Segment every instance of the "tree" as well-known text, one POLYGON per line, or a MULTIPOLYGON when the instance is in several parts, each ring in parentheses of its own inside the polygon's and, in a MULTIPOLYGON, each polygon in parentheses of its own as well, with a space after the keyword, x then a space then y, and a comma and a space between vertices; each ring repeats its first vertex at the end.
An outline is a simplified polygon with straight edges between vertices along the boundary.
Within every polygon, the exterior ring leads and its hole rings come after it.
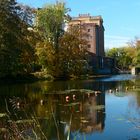
POLYGON ((107 49, 106 56, 111 57, 115 59, 117 59, 118 55, 118 50, 120 49, 116 48, 113 48, 108 50, 107 49))
POLYGON ((127 47, 121 47, 123 48, 119 48, 119 52, 118 61, 118 67, 122 70, 129 70, 132 63, 132 59, 130 55, 129 56, 129 51, 127 47))
POLYGON ((58 42, 60 37, 63 35, 64 31, 64 24, 67 20, 68 18, 67 11, 68 13, 68 8, 66 8, 64 3, 62 2, 58 2, 58 0, 55 4, 51 4, 46 6, 43 8, 37 10, 36 17, 36 25, 39 32, 44 39, 45 40, 51 43, 52 43, 53 47, 57 50, 59 46, 59 44, 58 42))
POLYGON ((128 43, 129 48, 131 48, 131 51, 130 49, 129 53, 132 59, 132 66, 139 66, 140 64, 140 39, 139 41, 138 37, 134 37, 136 38, 132 41, 128 43))
POLYGON ((1 31, 0 38, 0 77, 2 77, 8 75, 14 75, 27 73, 31 72, 32 68, 32 64, 34 61, 34 47, 33 49, 31 42, 30 44, 31 36, 31 32, 27 28, 32 26, 32 18, 33 12, 32 14, 32 9, 27 6, 23 6, 18 4, 15 0, 1 0, 0 3, 0 33, 1 31))
POLYGON ((51 74, 53 75, 53 71, 55 71, 56 63, 55 63, 57 58, 59 57, 55 56, 59 54, 55 54, 55 49, 54 49, 52 44, 50 42, 46 41, 41 41, 37 43, 36 48, 36 54, 38 57, 38 63, 41 67, 42 65, 42 70, 45 71, 46 71, 51 74))
POLYGON ((88 43, 84 38, 84 33, 82 27, 80 29, 79 26, 72 26, 71 28, 70 26, 68 31, 64 33, 63 37, 61 37, 60 42, 60 46, 59 55, 61 63, 60 69, 61 68, 63 72, 64 76, 77 75, 75 76, 83 74, 86 69, 87 68, 85 68, 87 64, 86 55, 87 51, 88 43))
POLYGON ((39 63, 43 66, 43 69, 47 70, 47 72, 55 77, 63 77, 67 78, 73 75, 77 76, 83 74, 85 69, 85 67, 87 64, 86 58, 87 46, 88 42, 84 39, 80 37, 83 36, 81 31, 79 27, 70 27, 68 31, 65 32, 63 36, 59 38, 59 46, 58 51, 56 54, 55 49, 51 43, 46 41, 42 42, 42 41, 38 43, 36 50, 37 50, 36 52, 39 59, 39 63))
POLYGON ((37 29, 39 33, 43 40, 37 43, 36 51, 37 57, 38 55, 39 64, 42 65, 43 70, 45 70, 50 74, 51 74, 55 77, 70 77, 70 75, 79 75, 83 73, 83 70, 85 66, 86 60, 85 62, 85 57, 87 46, 87 42, 84 38, 84 34, 83 30, 84 28, 79 26, 71 27, 70 26, 69 30, 64 32, 64 23, 68 21, 70 18, 67 13, 69 9, 65 8, 65 4, 61 2, 56 2, 55 4, 47 5, 47 6, 43 8, 38 10, 36 16, 36 23, 37 29))
POLYGON ((130 54, 133 53, 134 48, 126 47, 121 47, 119 48, 113 48, 107 51, 106 55, 109 57, 110 57, 114 58, 116 62, 116 66, 122 70, 128 70, 132 64, 133 57, 134 56, 130 54))
POLYGON ((132 45, 134 49, 133 54, 133 66, 139 66, 140 64, 140 42, 137 37, 136 39, 135 37, 135 42, 134 40, 132 45))

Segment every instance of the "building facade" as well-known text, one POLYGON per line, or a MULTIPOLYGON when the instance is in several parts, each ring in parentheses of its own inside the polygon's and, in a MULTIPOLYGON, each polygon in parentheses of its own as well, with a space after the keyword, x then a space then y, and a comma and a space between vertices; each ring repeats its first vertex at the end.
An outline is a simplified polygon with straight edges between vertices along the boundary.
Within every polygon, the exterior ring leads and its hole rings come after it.
POLYGON ((113 58, 105 57, 104 44, 104 32, 105 30, 103 24, 103 20, 101 16, 90 16, 90 14, 79 14, 79 16, 77 17, 73 17, 71 21, 68 23, 68 27, 73 26, 80 25, 78 26, 84 27, 81 29, 85 32, 86 36, 83 36, 84 39, 88 41, 88 62, 90 69, 91 72, 99 74, 110 74, 114 73, 114 71, 116 72, 114 68, 115 68, 115 62, 113 58))
POLYGON ((77 17, 73 17, 71 21, 69 22, 68 26, 75 25, 79 25, 84 27, 84 32, 86 32, 86 38, 84 35, 84 37, 88 42, 88 48, 89 52, 90 52, 96 55, 97 56, 103 56, 105 55, 104 50, 104 33, 103 20, 101 16, 91 16, 88 14, 79 14, 79 16, 77 17))

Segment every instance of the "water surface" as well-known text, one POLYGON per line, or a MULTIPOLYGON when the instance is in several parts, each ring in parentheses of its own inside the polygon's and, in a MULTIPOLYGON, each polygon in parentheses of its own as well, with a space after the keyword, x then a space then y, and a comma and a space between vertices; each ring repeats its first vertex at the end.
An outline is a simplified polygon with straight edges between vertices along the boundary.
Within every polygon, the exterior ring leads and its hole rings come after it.
POLYGON ((38 82, 31 84, 20 84, 4 85, 0 85, 0 139, 5 140, 15 139, 18 140, 86 140, 140 140, 140 78, 135 76, 129 75, 118 75, 105 78, 98 78, 94 80, 71 81, 55 82, 38 82))

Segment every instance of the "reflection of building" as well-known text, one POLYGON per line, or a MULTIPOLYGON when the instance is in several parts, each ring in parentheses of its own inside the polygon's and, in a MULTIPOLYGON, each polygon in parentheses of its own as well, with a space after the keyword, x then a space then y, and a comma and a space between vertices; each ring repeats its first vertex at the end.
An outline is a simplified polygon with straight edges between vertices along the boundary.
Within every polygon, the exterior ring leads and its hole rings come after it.
POLYGON ((101 132, 104 128, 105 114, 105 107, 104 109, 105 103, 105 96, 106 95, 102 94, 97 95, 99 96, 91 95, 89 99, 88 97, 83 104, 83 116, 87 122, 88 123, 84 123, 83 122, 81 131, 88 133, 93 133, 91 132, 97 131, 101 132))
POLYGON ((55 96, 58 100, 59 98, 59 105, 56 110, 60 112, 55 113, 58 114, 59 118, 58 116, 59 120, 60 118, 59 122, 63 122, 64 125, 65 123, 67 128, 68 126, 71 118, 71 114, 72 116, 71 125, 70 126, 71 132, 75 132, 79 130, 80 128, 80 132, 88 133, 92 133, 95 131, 97 131, 102 132, 104 128, 105 114, 105 94, 103 93, 99 94, 96 96, 94 92, 90 93, 91 94, 85 93, 76 93, 72 92, 74 93, 67 94, 68 97, 69 95, 69 101, 66 101, 65 98, 66 95, 61 95, 60 94, 55 96), (73 98, 73 95, 75 95, 75 98, 73 98))
POLYGON ((79 17, 75 17, 68 23, 68 27, 71 26, 75 26, 77 25, 84 28, 81 29, 85 31, 82 31, 87 34, 83 36, 82 37, 88 41, 88 54, 89 68, 92 73, 107 74, 113 73, 114 72, 114 68, 115 62, 114 64, 114 59, 106 57, 105 58, 104 45, 104 31, 103 20, 101 16, 91 16, 88 14, 80 14, 79 17))

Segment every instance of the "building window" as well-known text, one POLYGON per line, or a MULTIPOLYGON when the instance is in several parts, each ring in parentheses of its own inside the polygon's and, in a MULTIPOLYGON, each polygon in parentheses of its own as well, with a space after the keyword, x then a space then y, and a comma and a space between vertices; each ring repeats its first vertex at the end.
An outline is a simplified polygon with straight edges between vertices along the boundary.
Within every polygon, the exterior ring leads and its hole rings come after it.
POLYGON ((90 29, 88 29, 88 32, 90 32, 90 29))
POLYGON ((88 48, 91 48, 91 45, 89 43, 88 48))

